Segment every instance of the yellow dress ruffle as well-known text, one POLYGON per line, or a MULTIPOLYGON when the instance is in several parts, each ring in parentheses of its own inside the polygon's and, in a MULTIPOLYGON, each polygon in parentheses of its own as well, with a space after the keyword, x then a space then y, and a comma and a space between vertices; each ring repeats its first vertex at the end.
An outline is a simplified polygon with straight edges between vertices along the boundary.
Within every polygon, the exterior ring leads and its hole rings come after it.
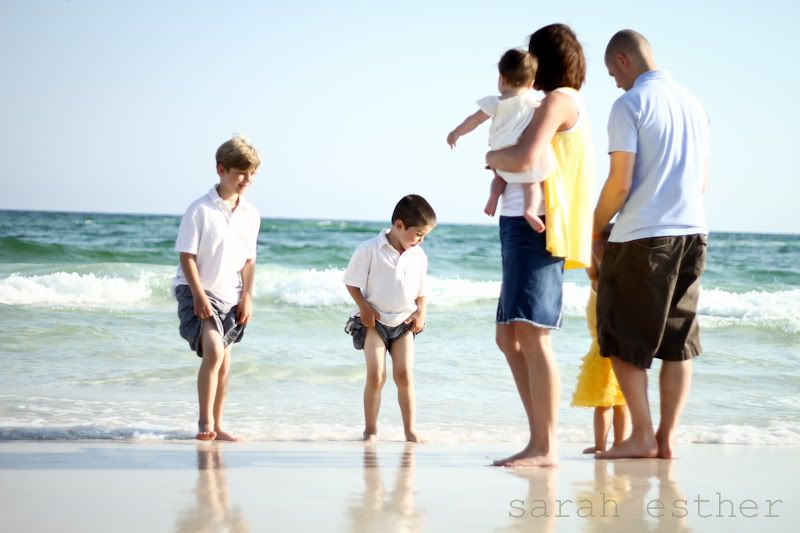
POLYGON ((626 404, 625 400, 613 370, 610 358, 601 357, 597 337, 596 299, 597 294, 592 288, 586 310, 587 324, 592 341, 589 351, 583 358, 571 404, 576 407, 607 407, 626 404))

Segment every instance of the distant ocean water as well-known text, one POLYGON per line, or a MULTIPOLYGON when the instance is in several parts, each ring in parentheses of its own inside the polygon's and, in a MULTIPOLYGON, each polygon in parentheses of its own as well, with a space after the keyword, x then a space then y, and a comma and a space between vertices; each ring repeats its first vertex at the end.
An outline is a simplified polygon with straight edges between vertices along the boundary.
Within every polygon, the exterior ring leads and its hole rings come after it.
MULTIPOLYGON (((199 362, 177 334, 177 315, 168 289, 178 261, 173 247, 180 217, 162 216, 0 211, 0 439, 191 439, 196 417, 196 375, 199 362)), ((334 440, 358 438, 362 429, 363 358, 342 331, 351 304, 340 278, 355 245, 377 234, 384 224, 348 221, 264 219, 259 237, 254 319, 234 353, 226 420, 230 429, 255 440, 334 440)), ((696 360, 694 382, 679 437, 684 442, 751 444, 800 444, 800 236, 712 232, 700 303, 704 355, 696 360)), ((500 283, 499 245, 496 226, 441 225, 426 239, 431 291, 428 329, 417 339, 416 375, 419 430, 433 441, 518 441, 526 438, 524 416, 506 363, 494 344, 494 314, 500 283)), ((560 439, 570 442, 591 442, 592 410, 569 407, 580 360, 590 343, 583 317, 589 286, 583 271, 567 273, 565 285, 565 325, 553 337, 562 375, 560 439)), ((386 384, 379 423, 382 438, 401 439, 403 433, 392 380, 386 384)), ((657 407, 657 374, 651 371, 651 402, 657 407)))

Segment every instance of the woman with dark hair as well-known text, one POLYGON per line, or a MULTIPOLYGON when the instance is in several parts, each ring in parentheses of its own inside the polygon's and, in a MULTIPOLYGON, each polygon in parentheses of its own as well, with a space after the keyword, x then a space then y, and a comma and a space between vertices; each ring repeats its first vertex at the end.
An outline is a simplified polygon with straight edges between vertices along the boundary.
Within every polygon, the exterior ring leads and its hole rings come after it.
POLYGON ((556 428, 560 389, 560 376, 550 339, 550 330, 560 328, 562 316, 562 285, 564 268, 588 268, 591 259, 592 202, 590 189, 594 180, 589 129, 579 91, 585 79, 585 60, 581 46, 572 30, 564 24, 552 24, 536 31, 530 38, 529 51, 539 61, 533 88, 543 91, 546 96, 516 145, 486 153, 487 165, 492 169, 513 172, 525 171, 541 159, 551 145, 559 168, 544 180, 545 196, 537 214, 545 219, 546 234, 535 233, 523 217, 523 196, 518 184, 509 183, 504 193, 500 221, 503 278, 497 313, 496 341, 507 360, 527 416, 530 435, 528 444, 518 453, 494 462, 499 466, 552 466, 558 463, 556 428))

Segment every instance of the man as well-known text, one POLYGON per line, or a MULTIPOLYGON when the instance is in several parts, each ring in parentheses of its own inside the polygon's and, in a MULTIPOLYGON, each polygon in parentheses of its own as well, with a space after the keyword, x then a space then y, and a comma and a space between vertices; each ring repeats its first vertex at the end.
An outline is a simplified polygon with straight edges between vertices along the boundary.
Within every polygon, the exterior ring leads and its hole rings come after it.
MULTIPOLYGON (((608 122, 610 169, 595 210, 593 239, 598 239, 613 216, 618 213, 605 254, 596 246, 600 267, 597 311, 599 340, 602 356, 612 357, 613 368, 629 406, 632 422, 631 437, 596 457, 602 459, 649 457, 673 458, 673 438, 691 383, 692 361, 701 351, 696 313, 701 274, 704 268, 707 244, 703 199, 707 176, 709 147, 708 118, 700 102, 666 73, 657 69, 651 46, 641 34, 632 30, 621 30, 610 39, 604 58, 609 73, 626 93, 614 103, 608 122), (654 432, 647 395, 647 372, 654 357, 663 360, 659 379, 661 417, 658 430, 654 432)), ((590 277, 597 278, 597 269, 590 269, 590 277)))

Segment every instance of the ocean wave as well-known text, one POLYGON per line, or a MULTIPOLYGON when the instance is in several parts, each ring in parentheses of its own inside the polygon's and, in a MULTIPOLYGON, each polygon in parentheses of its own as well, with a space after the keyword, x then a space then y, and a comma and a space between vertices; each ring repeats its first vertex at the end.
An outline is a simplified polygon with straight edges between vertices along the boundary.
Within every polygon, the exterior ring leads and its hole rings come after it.
MULTIPOLYGON (((150 441, 190 440, 194 438, 194 430, 187 428, 114 426, 110 424, 96 423, 84 425, 62 426, 12 426, 0 427, 0 441, 66 441, 107 440, 137 442, 150 441)), ((716 444, 750 446, 800 446, 800 424, 788 422, 775 422, 766 427, 759 427, 747 425, 685 425, 680 428, 676 440, 683 444, 716 444)), ((236 431, 251 442, 305 442, 350 441, 359 439, 359 431, 352 426, 344 424, 303 422, 282 425, 239 422, 236 431)), ((527 436, 517 428, 484 426, 438 427, 428 425, 425 433, 426 439, 433 443, 490 443, 523 441, 527 436)), ((559 430, 559 441, 568 444, 582 444, 593 441, 592 429, 585 426, 562 426, 559 430)), ((387 425, 382 432, 382 439, 404 441, 402 427, 387 425)))
MULTIPOLYGON (((134 306, 142 307, 167 304, 171 301, 170 290, 174 267, 152 265, 91 264, 92 272, 59 272, 30 275, 17 272, 0 279, 0 304, 77 307, 120 308, 134 306)), ((762 291, 732 292, 714 288, 700 291, 699 310, 702 326, 711 328, 745 326, 779 329, 792 334, 800 333, 800 289, 782 290, 772 292, 762 291)), ((259 264, 256 277, 255 305, 282 305, 305 308, 348 307, 353 304, 342 283, 343 269, 303 269, 259 264)), ((430 276, 429 281, 429 302, 432 307, 448 309, 495 301, 500 293, 500 282, 493 280, 473 280, 430 276)), ((567 281, 564 285, 564 310, 567 315, 580 316, 584 315, 589 286, 567 281)))

